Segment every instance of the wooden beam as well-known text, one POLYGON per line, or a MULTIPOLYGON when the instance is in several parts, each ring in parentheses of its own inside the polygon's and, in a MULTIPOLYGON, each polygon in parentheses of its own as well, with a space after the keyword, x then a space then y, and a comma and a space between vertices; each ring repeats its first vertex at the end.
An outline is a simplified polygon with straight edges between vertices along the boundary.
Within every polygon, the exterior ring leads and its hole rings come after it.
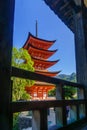
POLYGON ((70 4, 68 2, 66 3, 61 7, 60 8, 59 10, 62 11, 64 9, 65 11, 65 8, 70 4))
POLYGON ((12 68, 12 76, 19 77, 21 78, 34 80, 41 81, 54 84, 60 84, 67 85, 73 87, 83 88, 85 87, 81 84, 76 83, 63 80, 62 79, 54 78, 47 76, 35 73, 35 72, 28 71, 13 67, 12 68))
POLYGON ((13 113, 16 112, 26 111, 29 110, 27 111, 32 110, 38 110, 46 108, 45 109, 52 107, 63 107, 69 105, 76 105, 83 104, 87 103, 87 100, 83 100, 85 99, 81 100, 83 99, 79 100, 56 100, 42 101, 24 101, 12 102, 11 105, 11 110, 13 113))

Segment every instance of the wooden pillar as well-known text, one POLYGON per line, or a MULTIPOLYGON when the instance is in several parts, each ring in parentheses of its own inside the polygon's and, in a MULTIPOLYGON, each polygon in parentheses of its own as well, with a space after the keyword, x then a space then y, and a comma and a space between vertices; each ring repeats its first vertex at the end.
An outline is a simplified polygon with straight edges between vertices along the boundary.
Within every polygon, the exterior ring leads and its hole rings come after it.
POLYGON ((40 112, 35 110, 36 111, 32 111, 32 130, 40 130, 40 112))
POLYGON ((11 88, 10 90, 11 84, 11 56, 12 46, 13 30, 13 26, 14 10, 14 0, 0 0, 0 130, 10 130, 11 128, 10 123, 10 119, 9 117, 10 113, 9 109, 11 93, 11 88))
POLYGON ((83 84, 87 87, 87 47, 86 49, 87 40, 85 38, 87 34, 86 35, 85 31, 87 28, 84 27, 84 19, 83 14, 87 12, 84 12, 83 9, 83 5, 82 7, 83 3, 82 5, 83 1, 82 3, 81 0, 79 0, 80 2, 79 7, 80 5, 81 9, 78 13, 74 12, 73 19, 74 17, 74 25, 75 29, 74 27, 75 41, 75 47, 76 61, 76 68, 77 78, 77 82, 83 84))
MULTIPOLYGON (((64 127, 67 123, 66 114, 66 106, 64 106, 61 108, 62 107, 54 109, 56 110, 56 123, 62 125, 60 126, 64 125, 64 127)), ((64 86, 60 84, 56 85, 56 99, 59 100, 63 100, 64 98, 64 87, 63 89, 64 86)))
POLYGON ((47 109, 42 109, 40 110, 35 110, 31 113, 33 113, 32 116, 32 130, 48 130, 47 116, 47 109))
MULTIPOLYGON (((77 95, 78 99, 79 99, 82 100, 80 99, 85 99, 85 89, 81 88, 78 88, 77 91, 77 95)), ((82 105, 78 104, 77 107, 77 120, 79 120, 81 116, 80 117, 81 113, 80 106, 82 105)))
MULTIPOLYGON (((73 19, 74 17, 74 25, 75 29, 74 27, 75 42, 75 46, 76 62, 76 68, 77 78, 77 82, 82 84, 85 85, 85 93, 86 93, 85 97, 87 100, 87 28, 86 24, 87 26, 87 20, 86 22, 87 18, 87 9, 84 4, 84 1, 82 0, 77 0, 79 1, 79 5, 81 8, 81 9, 78 13, 74 12, 73 19)), ((78 91, 78 95, 79 97, 77 98, 80 98, 80 96, 83 96, 81 90, 78 91)), ((87 111, 86 113, 87 116, 87 111)), ((87 106, 86 109, 87 110, 87 106)))
POLYGON ((77 119, 77 110, 76 106, 72 105, 70 105, 69 116, 70 119, 68 120, 70 120, 69 123, 75 122, 77 119))
POLYGON ((79 118, 81 119, 86 117, 86 111, 85 104, 80 104, 79 109, 79 118))
POLYGON ((84 89, 82 88, 78 88, 78 92, 77 95, 78 99, 84 99, 85 97, 84 89))
POLYGON ((60 84, 56 85, 56 99, 58 100, 62 100, 63 98, 63 90, 62 92, 63 88, 61 87, 64 87, 60 84))
POLYGON ((40 130, 48 130, 48 126, 47 117, 47 110, 48 109, 44 108, 40 110, 40 130))

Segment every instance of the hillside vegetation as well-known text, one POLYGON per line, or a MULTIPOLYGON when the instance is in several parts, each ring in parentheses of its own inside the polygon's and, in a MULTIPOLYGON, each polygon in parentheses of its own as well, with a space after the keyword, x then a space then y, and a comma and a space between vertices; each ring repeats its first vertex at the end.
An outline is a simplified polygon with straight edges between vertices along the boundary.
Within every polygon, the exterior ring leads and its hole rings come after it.
POLYGON ((76 73, 73 72, 71 75, 61 74, 56 77, 62 79, 69 81, 74 82, 76 82, 76 73))

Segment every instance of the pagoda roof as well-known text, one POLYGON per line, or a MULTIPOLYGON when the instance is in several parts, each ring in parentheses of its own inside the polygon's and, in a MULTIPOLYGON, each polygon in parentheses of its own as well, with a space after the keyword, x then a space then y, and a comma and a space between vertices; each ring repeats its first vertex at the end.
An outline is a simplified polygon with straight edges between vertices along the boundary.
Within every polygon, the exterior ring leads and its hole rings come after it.
MULTIPOLYGON (((73 32, 74 32, 74 22, 73 15, 73 11, 76 12, 76 13, 81 11, 80 2, 81 1, 73 0, 44 0, 46 4, 50 7, 50 9, 54 11, 54 12, 65 24, 65 26, 66 24, 68 28, 73 32)), ((87 5, 87 2, 86 3, 87 5)))
POLYGON ((36 47, 32 46, 34 45, 29 45, 28 49, 27 49, 29 53, 32 57, 40 57, 40 59, 47 59, 54 54, 57 50, 58 49, 54 50, 50 50, 40 49, 36 47))
POLYGON ((35 70, 36 73, 43 74, 44 75, 53 77, 59 74, 61 71, 50 72, 48 71, 43 71, 35 70))
POLYGON ((47 91, 51 90, 55 88, 55 85, 51 84, 43 84, 45 83, 41 84, 35 83, 34 85, 30 87, 28 86, 25 87, 25 90, 28 92, 32 92, 30 93, 37 91, 35 92, 40 91, 47 91))
POLYGON ((35 47, 39 48, 40 49, 45 49, 45 50, 50 48, 56 40, 50 41, 38 38, 34 36, 30 33, 29 33, 26 41, 23 47, 23 48, 28 49, 29 44, 31 44, 35 47))
POLYGON ((60 60, 52 61, 43 60, 32 57, 33 62, 34 60, 34 65, 35 69, 40 69, 38 70, 46 69, 52 66, 58 62, 60 60))

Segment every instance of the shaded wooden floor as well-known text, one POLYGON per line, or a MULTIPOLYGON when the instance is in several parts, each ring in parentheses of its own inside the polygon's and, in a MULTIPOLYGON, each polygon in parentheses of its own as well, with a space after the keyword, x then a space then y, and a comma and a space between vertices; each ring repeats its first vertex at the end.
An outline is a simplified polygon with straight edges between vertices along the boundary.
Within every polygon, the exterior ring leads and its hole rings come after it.
POLYGON ((87 130, 87 125, 82 128, 78 130, 87 130))
POLYGON ((82 124, 80 125, 79 123, 79 127, 73 130, 87 130, 87 122, 86 124, 82 124))

